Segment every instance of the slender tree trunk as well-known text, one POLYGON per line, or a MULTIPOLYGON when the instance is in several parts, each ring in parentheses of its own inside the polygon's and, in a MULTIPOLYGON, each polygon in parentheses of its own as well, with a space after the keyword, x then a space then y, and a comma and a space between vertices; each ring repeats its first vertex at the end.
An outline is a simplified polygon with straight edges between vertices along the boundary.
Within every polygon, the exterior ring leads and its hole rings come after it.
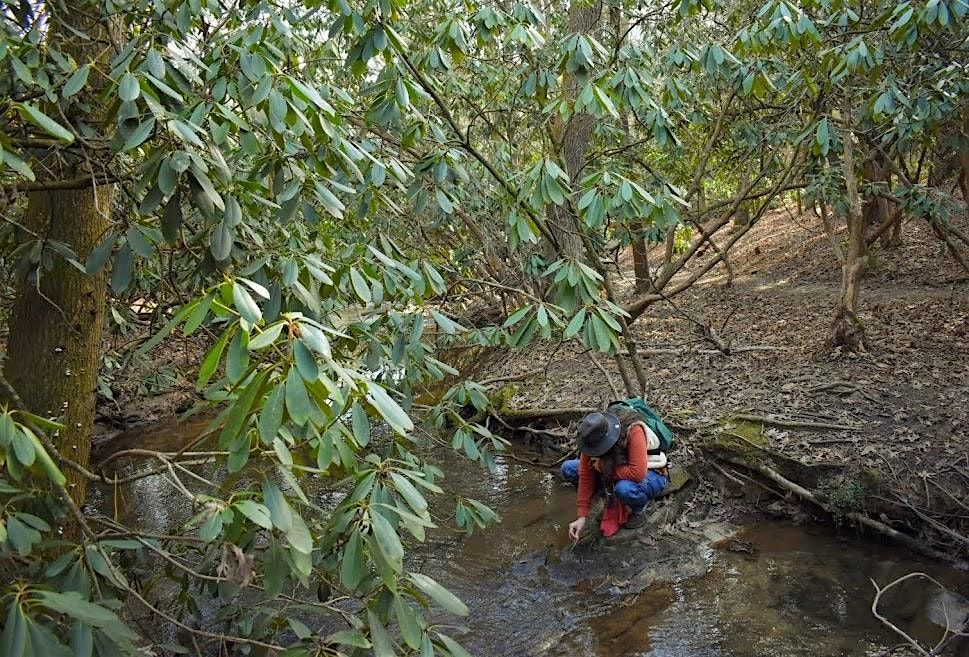
MULTIPOLYGON (((865 196, 862 206, 862 212, 866 229, 879 227, 891 219, 891 210, 888 200, 876 194, 870 194, 865 196)), ((865 162, 863 170, 865 180, 870 183, 891 184, 891 170, 884 154, 880 149, 874 149, 865 162)), ((880 239, 883 248, 892 247, 892 232, 884 231, 880 239)), ((900 221, 900 214, 897 221, 900 221)))
POLYGON ((638 293, 650 290, 652 286, 652 281, 650 277, 648 255, 648 246, 645 239, 640 237, 633 240, 632 245, 632 250, 635 280, 635 291, 638 293))
MULTIPOLYGON (((17 294, 11 313, 5 376, 30 411, 40 416, 62 420, 65 428, 51 437, 61 454, 84 466, 89 464, 108 277, 104 270, 92 277, 82 273, 47 245, 58 241, 70 247, 82 263, 104 237, 110 222, 114 186, 106 185, 83 189, 33 192, 28 195, 25 241, 38 241, 44 249, 41 262, 49 261, 50 269, 40 265, 16 283, 17 294)), ((51 20, 50 40, 59 40, 79 63, 91 62, 95 71, 101 70, 110 54, 108 29, 104 20, 78 11, 67 5, 47 5, 57 20, 51 20)), ((88 171, 70 162, 83 160, 75 155, 45 157, 44 166, 36 169, 49 172, 46 181, 76 177, 88 171)), ((86 481, 69 469, 64 469, 71 495, 79 504, 85 499, 86 481)), ((100 73, 93 73, 85 93, 93 103, 106 81, 100 73)), ((94 161, 93 166, 106 169, 110 162, 94 161)))
POLYGON ((960 187, 964 201, 967 205, 967 213, 969 213, 969 110, 965 114, 959 150, 961 170, 959 180, 960 187))
MULTIPOLYGON (((577 185, 588 148, 595 119, 591 114, 581 112, 573 115, 565 125, 553 127, 553 137, 573 187, 577 185)), ((583 249, 580 220, 565 206, 551 205, 547 211, 549 223, 558 243, 558 256, 577 260, 582 259, 583 249)), ((601 0, 595 0, 590 4, 577 0, 573 0, 569 8, 569 31, 574 34, 593 34, 599 25, 603 6, 601 0)), ((565 74, 562 86, 565 98, 574 103, 587 74, 565 74)))
MULTIPOLYGON (((856 352, 867 351, 868 345, 864 327, 857 314, 861 282, 864 275, 868 259, 866 248, 866 224, 861 210, 854 167, 854 156, 853 133, 849 128, 844 134, 844 171, 848 201, 846 217, 848 229, 848 244, 842 267, 842 286, 839 300, 832 323, 831 332, 828 343, 830 347, 843 347, 856 352)), ((846 102, 845 121, 850 123, 852 117, 850 102, 846 102)))

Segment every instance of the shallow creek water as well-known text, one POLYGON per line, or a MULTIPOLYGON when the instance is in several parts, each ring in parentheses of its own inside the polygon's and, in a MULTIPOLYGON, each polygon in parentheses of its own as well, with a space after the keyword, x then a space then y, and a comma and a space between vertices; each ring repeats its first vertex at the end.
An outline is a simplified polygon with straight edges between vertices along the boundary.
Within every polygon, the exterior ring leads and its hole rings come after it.
MULTIPOLYGON (((601 542, 570 549, 565 527, 574 516, 574 490, 561 484, 553 472, 500 458, 495 474, 450 453, 441 457, 447 485, 459 494, 485 502, 503 518, 501 524, 468 537, 442 531, 431 533, 426 544, 412 547, 408 567, 434 576, 465 600, 471 610, 461 642, 480 657, 740 657, 876 655, 901 641, 871 614, 872 578, 883 584, 914 570, 929 573, 958 594, 969 596, 969 575, 934 564, 922 562, 898 548, 858 539, 846 540, 823 528, 760 522, 739 529, 735 541, 713 542, 698 529, 696 534, 626 537, 620 549, 603 549, 601 542), (633 593, 615 573, 628 573, 637 562, 656 566, 647 586, 633 593), (680 556, 674 547, 680 543, 691 547, 680 556), (676 568, 679 559, 693 563, 685 570, 676 568), (717 545, 744 548, 740 553, 717 545)), ((189 516, 183 496, 157 475, 136 481, 116 497, 112 488, 94 488, 88 505, 152 531, 168 531, 189 516)), ((938 591, 926 583, 914 582, 885 601, 893 621, 931 646, 940 635, 938 591)), ((150 427, 122 434, 111 443, 110 450, 136 447, 174 451, 201 431, 204 421, 150 427)), ((233 482, 203 466, 214 480, 232 485, 256 484, 262 476, 254 471, 233 482)), ((128 461, 120 469, 128 474, 152 467, 152 463, 128 461)), ((969 643, 954 646, 947 654, 969 657, 969 643)), ((311 478, 303 483, 308 495, 314 490, 311 478)))

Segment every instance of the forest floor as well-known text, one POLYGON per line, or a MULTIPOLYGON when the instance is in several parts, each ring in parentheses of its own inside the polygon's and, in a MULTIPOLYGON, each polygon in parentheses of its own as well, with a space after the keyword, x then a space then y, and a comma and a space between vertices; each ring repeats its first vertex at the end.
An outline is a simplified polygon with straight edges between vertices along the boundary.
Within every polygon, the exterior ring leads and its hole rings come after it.
MULTIPOLYGON (((921 512, 950 526, 965 526, 969 488, 969 276, 942 248, 926 223, 906 222, 900 247, 875 251, 861 292, 860 317, 866 327, 871 351, 861 355, 824 348, 840 289, 841 270, 817 217, 778 209, 762 219, 729 255, 735 275, 729 286, 723 265, 671 301, 653 305, 631 328, 648 380, 647 401, 681 427, 696 429, 720 425, 731 416, 748 415, 839 425, 844 429, 823 430, 765 424, 760 439, 770 450, 809 464, 838 464, 850 471, 876 472, 883 483, 881 501, 916 520, 921 512), (697 334, 695 320, 713 327, 733 351, 727 356, 697 334)), ((543 370, 505 390, 507 408, 603 407, 623 385, 613 360, 599 355, 597 367, 576 342, 512 354, 487 367, 478 378, 512 377, 515 373, 543 370)), ((624 300, 632 293, 633 278, 631 256, 626 250, 614 264, 617 292, 624 300)), ((688 463, 697 459, 699 441, 685 435, 670 457, 688 463)), ((662 254, 657 250, 649 260, 658 263, 662 254)), ((965 230, 965 216, 954 221, 965 230)))

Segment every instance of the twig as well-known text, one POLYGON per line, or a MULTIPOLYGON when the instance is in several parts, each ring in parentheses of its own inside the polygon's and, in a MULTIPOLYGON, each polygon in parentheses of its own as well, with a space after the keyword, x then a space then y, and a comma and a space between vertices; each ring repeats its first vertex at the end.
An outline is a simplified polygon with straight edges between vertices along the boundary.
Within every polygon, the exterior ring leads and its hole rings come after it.
POLYGON ((882 596, 885 592, 907 580, 918 577, 926 579, 944 591, 949 591, 946 587, 930 576, 921 572, 914 572, 898 578, 884 587, 880 587, 874 579, 870 580, 876 591, 871 608, 873 615, 888 627, 905 639, 918 653, 927 657, 932 657, 939 654, 941 650, 947 642, 950 631, 959 636, 962 632, 956 632, 949 626, 947 617, 947 623, 943 633, 943 637, 931 651, 926 651, 920 643, 896 626, 877 610, 882 596))
POLYGON ((586 352, 586 355, 593 364, 603 375, 613 394, 613 399, 619 400, 623 398, 623 396, 602 364, 597 360, 591 350, 586 352))

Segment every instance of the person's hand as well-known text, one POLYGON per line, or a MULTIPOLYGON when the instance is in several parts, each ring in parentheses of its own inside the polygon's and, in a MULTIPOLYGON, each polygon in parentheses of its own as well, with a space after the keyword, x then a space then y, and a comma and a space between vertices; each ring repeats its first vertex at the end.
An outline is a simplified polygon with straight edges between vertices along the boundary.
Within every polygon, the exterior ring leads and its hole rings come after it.
POLYGON ((586 522, 586 517, 580 517, 576 519, 576 520, 569 524, 569 534, 570 538, 574 541, 578 540, 586 522))

